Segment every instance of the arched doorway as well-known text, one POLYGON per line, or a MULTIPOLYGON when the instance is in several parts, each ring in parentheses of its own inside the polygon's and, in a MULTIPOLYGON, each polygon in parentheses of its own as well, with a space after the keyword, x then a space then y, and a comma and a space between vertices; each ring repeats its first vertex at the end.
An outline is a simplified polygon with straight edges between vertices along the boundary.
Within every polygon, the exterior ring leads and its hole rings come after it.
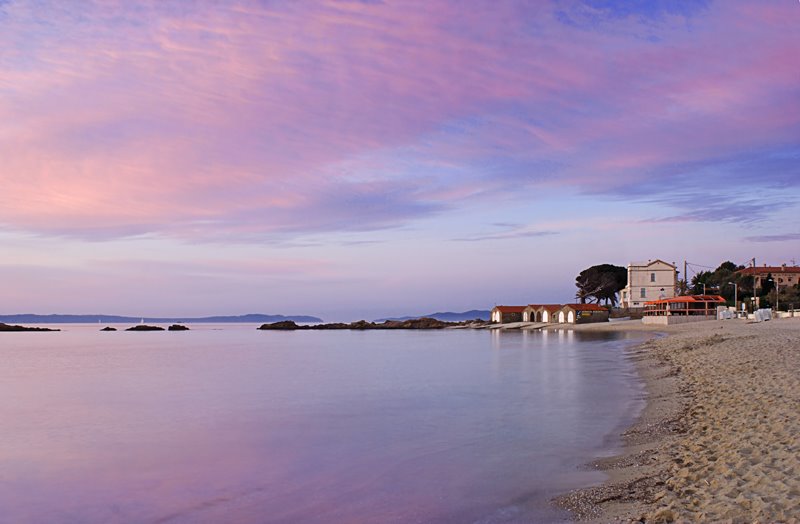
POLYGON ((568 314, 568 323, 574 323, 575 321, 575 314, 573 311, 569 311, 568 314))
POLYGON ((565 315, 563 311, 560 311, 558 314, 558 323, 564 323, 565 321, 565 315))

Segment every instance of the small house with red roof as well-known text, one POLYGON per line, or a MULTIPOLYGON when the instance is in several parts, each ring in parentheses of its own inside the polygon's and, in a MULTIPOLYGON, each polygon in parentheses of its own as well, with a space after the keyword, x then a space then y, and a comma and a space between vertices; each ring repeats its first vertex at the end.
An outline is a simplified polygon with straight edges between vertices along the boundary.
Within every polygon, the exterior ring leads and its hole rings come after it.
POLYGON ((495 306, 491 311, 490 319, 492 323, 502 323, 523 322, 523 314, 527 306, 507 306, 501 305, 499 306, 495 306))
POLYGON ((535 312, 539 305, 534 304, 530 304, 523 310, 522 321, 525 322, 535 322, 535 312))
POLYGON ((557 313, 558 323, 579 324, 601 322, 608 322, 609 318, 609 310, 597 304, 566 304, 557 313))
POLYGON ((533 305, 529 306, 530 310, 529 317, 531 322, 550 323, 557 322, 557 312, 564 306, 561 304, 543 304, 541 305, 533 305))
POLYGON ((562 307, 562 305, 533 304, 532 304, 529 304, 523 312, 523 322, 534 322, 538 323, 547 322, 546 320, 543 320, 542 316, 543 308, 548 308, 553 309, 554 307, 556 311, 562 307))
POLYGON ((772 266, 750 267, 741 270, 737 272, 740 276, 753 277, 756 289, 762 288, 764 280, 771 276, 775 286, 781 288, 792 287, 800 282, 800 267, 796 266, 789 266, 783 264, 780 266, 772 266))

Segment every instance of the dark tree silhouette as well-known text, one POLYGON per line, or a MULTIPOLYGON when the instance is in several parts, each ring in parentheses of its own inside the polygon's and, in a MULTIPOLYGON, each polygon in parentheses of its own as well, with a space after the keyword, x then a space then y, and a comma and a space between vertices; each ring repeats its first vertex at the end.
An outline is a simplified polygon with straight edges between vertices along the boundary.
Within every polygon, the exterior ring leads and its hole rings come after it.
POLYGON ((576 298, 582 303, 590 302, 598 303, 604 300, 607 304, 609 303, 615 307, 617 303, 617 293, 627 285, 627 272, 626 268, 609 264, 602 264, 593 266, 582 271, 576 278, 576 285, 578 289, 576 293, 576 298))
POLYGON ((762 280, 761 285, 760 295, 768 295, 775 287, 775 281, 771 273, 768 273, 766 279, 762 280))
POLYGON ((734 282, 739 286, 739 296, 750 288, 748 280, 744 278, 737 272, 745 268, 742 266, 738 266, 732 262, 726 261, 721 264, 713 271, 702 271, 696 274, 691 281, 691 292, 694 294, 699 294, 703 292, 704 284, 707 293, 719 294, 729 301, 734 301, 734 287, 729 283, 734 282))

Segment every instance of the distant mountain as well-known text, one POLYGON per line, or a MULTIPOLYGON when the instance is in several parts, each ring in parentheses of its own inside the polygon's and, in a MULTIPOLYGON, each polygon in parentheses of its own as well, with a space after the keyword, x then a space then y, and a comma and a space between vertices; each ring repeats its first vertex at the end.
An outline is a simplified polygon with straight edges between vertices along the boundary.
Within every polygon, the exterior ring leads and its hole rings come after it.
POLYGON ((488 321, 490 316, 490 311, 486 310, 472 310, 459 313, 455 312, 438 312, 424 315, 384 318, 375 320, 375 322, 383 322, 388 320, 395 321, 402 321, 426 317, 449 322, 456 322, 479 319, 488 321))
POLYGON ((0 323, 38 323, 42 324, 51 323, 139 323, 143 318, 146 322, 155 323, 270 323, 288 320, 301 323, 318 323, 323 321, 319 317, 301 315, 291 316, 278 315, 250 314, 235 316, 215 316, 194 318, 188 317, 170 317, 166 318, 154 317, 133 317, 97 314, 93 315, 71 315, 53 314, 49 315, 27 314, 17 314, 13 315, 0 315, 0 323))

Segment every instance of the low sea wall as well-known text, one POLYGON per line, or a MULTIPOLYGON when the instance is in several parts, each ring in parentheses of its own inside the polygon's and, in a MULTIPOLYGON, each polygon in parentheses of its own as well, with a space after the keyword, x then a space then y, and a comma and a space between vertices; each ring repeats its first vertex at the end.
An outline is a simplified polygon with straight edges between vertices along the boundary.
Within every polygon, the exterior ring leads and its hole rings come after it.
POLYGON ((661 315, 659 316, 645 316, 641 319, 644 324, 662 325, 672 325, 689 323, 702 321, 715 320, 715 316, 693 315, 661 315))

